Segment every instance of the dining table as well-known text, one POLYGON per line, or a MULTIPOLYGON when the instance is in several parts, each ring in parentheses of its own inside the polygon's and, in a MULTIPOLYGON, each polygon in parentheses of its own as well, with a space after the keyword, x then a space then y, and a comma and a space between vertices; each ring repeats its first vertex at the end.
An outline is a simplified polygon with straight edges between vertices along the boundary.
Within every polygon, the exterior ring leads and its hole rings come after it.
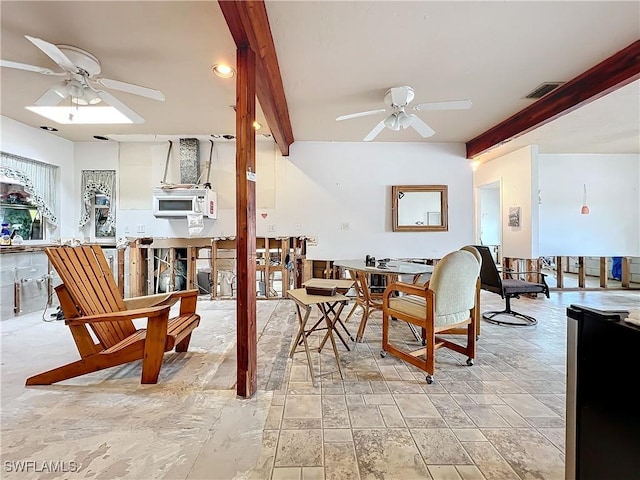
MULTIPOLYGON (((432 265, 404 260, 387 259, 378 261, 372 264, 364 259, 350 259, 348 260, 334 260, 333 265, 347 271, 354 282, 355 298, 355 303, 362 308, 363 312, 356 338, 356 342, 362 342, 369 317, 372 312, 376 310, 382 311, 382 302, 383 292, 376 292, 371 290, 371 275, 381 275, 385 276, 387 284, 397 280, 401 275, 412 276, 412 282, 417 283, 426 276, 431 274, 433 270, 432 265)), ((413 335, 419 340, 421 335, 412 328, 413 335)), ((345 321, 349 319, 354 310, 352 309, 345 321)))

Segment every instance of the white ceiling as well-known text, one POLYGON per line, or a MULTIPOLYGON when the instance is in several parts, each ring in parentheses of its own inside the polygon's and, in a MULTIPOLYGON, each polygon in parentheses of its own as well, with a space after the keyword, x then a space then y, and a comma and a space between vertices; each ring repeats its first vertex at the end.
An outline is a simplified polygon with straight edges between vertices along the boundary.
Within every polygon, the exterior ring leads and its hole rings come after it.
MULTIPOLYGON (((400 2, 266 1, 295 140, 360 141, 385 114, 335 122, 337 115, 384 108, 383 95, 390 86, 411 85, 416 93, 412 104, 469 98, 474 104, 470 110, 417 113, 437 133, 425 140, 412 129, 396 132, 384 130, 375 141, 467 142, 533 102, 522 98, 542 82, 570 80, 640 38, 640 2, 550 2, 490 1, 400 2)), ((109 91, 145 118, 145 124, 110 126, 57 125, 56 135, 75 141, 93 141, 92 135, 120 134, 120 139, 191 136, 234 133, 235 81, 216 78, 209 69, 217 62, 235 63, 235 47, 217 2, 205 1, 63 2, 1 1, 1 58, 55 69, 55 64, 23 36, 34 36, 56 44, 70 44, 93 53, 102 63, 101 76, 158 89, 166 95, 165 103, 117 91, 109 91)), ((636 82, 486 154, 485 158, 531 143, 539 144, 541 153, 640 153, 640 80, 636 82)), ((1 114, 37 128, 48 121, 24 109, 60 78, 6 68, 0 69, 1 114)), ((265 123, 260 110, 257 119, 265 123)))

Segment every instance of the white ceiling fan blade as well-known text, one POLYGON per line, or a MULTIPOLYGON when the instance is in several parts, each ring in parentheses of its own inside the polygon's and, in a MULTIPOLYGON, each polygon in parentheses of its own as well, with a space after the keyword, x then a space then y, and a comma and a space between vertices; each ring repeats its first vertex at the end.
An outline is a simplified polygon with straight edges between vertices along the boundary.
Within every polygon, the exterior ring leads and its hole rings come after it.
POLYGON ((472 104, 471 100, 461 100, 457 101, 451 101, 435 102, 423 103, 415 106, 414 109, 418 111, 424 111, 447 110, 456 110, 467 109, 471 108, 472 104))
POLYGON ((63 100, 69 96, 69 94, 61 89, 60 88, 52 87, 45 92, 42 96, 38 98, 34 104, 36 106, 56 106, 63 100))
POLYGON ((116 98, 112 95, 107 92, 99 90, 96 90, 96 92, 101 99, 105 101, 109 105, 115 108, 131 120, 135 124, 144 123, 145 120, 139 115, 116 98))
POLYGON ((55 72, 49 68, 43 67, 27 64, 5 60, 0 60, 0 67, 12 68, 21 70, 30 71, 43 74, 52 75, 66 75, 66 73, 59 72, 55 72))
POLYGON ((374 139, 385 127, 384 120, 383 120, 376 125, 364 138, 363 141, 370 141, 374 139))
POLYGON ((100 78, 95 81, 101 85, 107 88, 113 89, 149 98, 160 101, 165 101, 165 97, 163 93, 158 90, 145 87, 133 84, 110 79, 104 78, 100 78))
POLYGON ((62 68, 73 73, 78 73, 78 69, 76 65, 55 45, 38 38, 25 35, 26 38, 53 60, 62 68))
POLYGON ((376 110, 368 111, 351 114, 343 115, 336 118, 337 121, 345 120, 355 118, 362 117, 384 112, 387 110, 385 109, 378 109, 376 110))
POLYGON ((426 138, 431 136, 435 134, 435 131, 428 126, 423 120, 416 116, 410 124, 410 126, 416 130, 422 137, 426 138))

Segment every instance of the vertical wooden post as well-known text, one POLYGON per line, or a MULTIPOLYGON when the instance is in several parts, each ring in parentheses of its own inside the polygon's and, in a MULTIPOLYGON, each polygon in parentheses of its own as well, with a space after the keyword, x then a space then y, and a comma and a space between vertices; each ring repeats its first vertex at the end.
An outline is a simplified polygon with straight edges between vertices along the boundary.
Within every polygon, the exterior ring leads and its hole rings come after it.
POLYGON ((169 270, 169 282, 167 290, 171 292, 176 290, 176 251, 174 247, 169 247, 168 251, 169 263, 168 272, 169 270))
POLYGON ((607 288, 608 279, 607 262, 607 257, 600 257, 600 287, 603 288, 607 288))
MULTIPOLYGON (((532 259, 526 259, 526 267, 525 267, 527 272, 531 272, 534 271, 534 260, 532 259)), ((528 273, 526 277, 527 281, 532 282, 537 281, 537 276, 533 274, 529 273, 528 273)), ((536 269, 537 272, 540 269, 536 269)), ((518 278, 520 277, 515 277, 518 278)))
POLYGON ((581 256, 579 257, 578 258, 578 287, 580 288, 584 288, 586 283, 585 257, 581 256))
POLYGON ((302 283, 303 283, 312 278, 313 278, 313 260, 309 260, 305 258, 304 261, 304 265, 302 277, 302 283))
POLYGON ((214 239, 212 241, 211 248, 210 269, 211 275, 211 290, 210 299, 214 300, 217 296, 218 281, 217 260, 217 244, 218 240, 214 239))
POLYGON ((118 281, 117 279, 118 288, 120 295, 124 298, 125 274, 125 250, 121 248, 117 249, 117 273, 118 281))
POLYGON ((562 262, 563 257, 561 256, 557 256, 556 259, 556 284, 557 288, 562 289, 563 287, 563 260, 562 262))
POLYGON ((187 275, 186 289, 188 290, 198 288, 196 259, 197 259, 199 250, 198 247, 187 246, 187 275))
POLYGON ((629 288, 630 284, 630 262, 628 257, 622 257, 621 267, 621 286, 624 288, 629 288))
POLYGON ((256 244, 255 191, 255 132, 253 125, 255 118, 255 108, 256 60, 255 53, 247 46, 237 48, 236 115, 236 196, 237 260, 237 393, 240 397, 249 398, 257 391, 257 342, 256 319, 256 244))
MULTIPOLYGON (((159 283, 159 278, 155 275, 156 249, 154 248, 147 248, 139 250, 142 252, 144 252, 146 264, 146 284, 145 288, 148 295, 152 294, 157 293, 156 287, 159 283)), ((158 272, 159 274, 161 265, 158 261, 158 272)))
POLYGON ((143 286, 143 280, 144 276, 142 274, 144 266, 143 265, 142 250, 137 240, 129 243, 129 292, 131 297, 135 297, 150 293, 143 286))
POLYGON ((282 287, 282 297, 286 299, 286 294, 289 287, 290 278, 289 273, 290 273, 287 267, 286 258, 288 253, 290 256, 289 260, 291 261, 292 257, 290 254, 289 242, 289 238, 285 239, 281 239, 281 257, 280 261, 282 269, 281 271, 282 287))
POLYGON ((264 278, 265 298, 270 298, 270 288, 271 290, 270 281, 270 252, 271 238, 267 237, 264 240, 265 247, 264 260, 264 278))

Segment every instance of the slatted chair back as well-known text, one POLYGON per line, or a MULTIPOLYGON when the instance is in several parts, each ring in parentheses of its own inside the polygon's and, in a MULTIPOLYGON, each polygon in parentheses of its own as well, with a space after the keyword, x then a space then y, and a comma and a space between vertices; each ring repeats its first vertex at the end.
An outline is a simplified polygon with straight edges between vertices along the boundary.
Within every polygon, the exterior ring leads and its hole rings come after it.
MULTIPOLYGON (((53 266, 59 275, 71 298, 82 314, 86 316, 127 310, 124 301, 118 289, 110 268, 102 250, 98 245, 73 247, 65 246, 47 248, 45 251, 53 266)), ((132 320, 114 322, 97 322, 90 325, 94 333, 104 348, 108 348, 137 332, 132 320)))

